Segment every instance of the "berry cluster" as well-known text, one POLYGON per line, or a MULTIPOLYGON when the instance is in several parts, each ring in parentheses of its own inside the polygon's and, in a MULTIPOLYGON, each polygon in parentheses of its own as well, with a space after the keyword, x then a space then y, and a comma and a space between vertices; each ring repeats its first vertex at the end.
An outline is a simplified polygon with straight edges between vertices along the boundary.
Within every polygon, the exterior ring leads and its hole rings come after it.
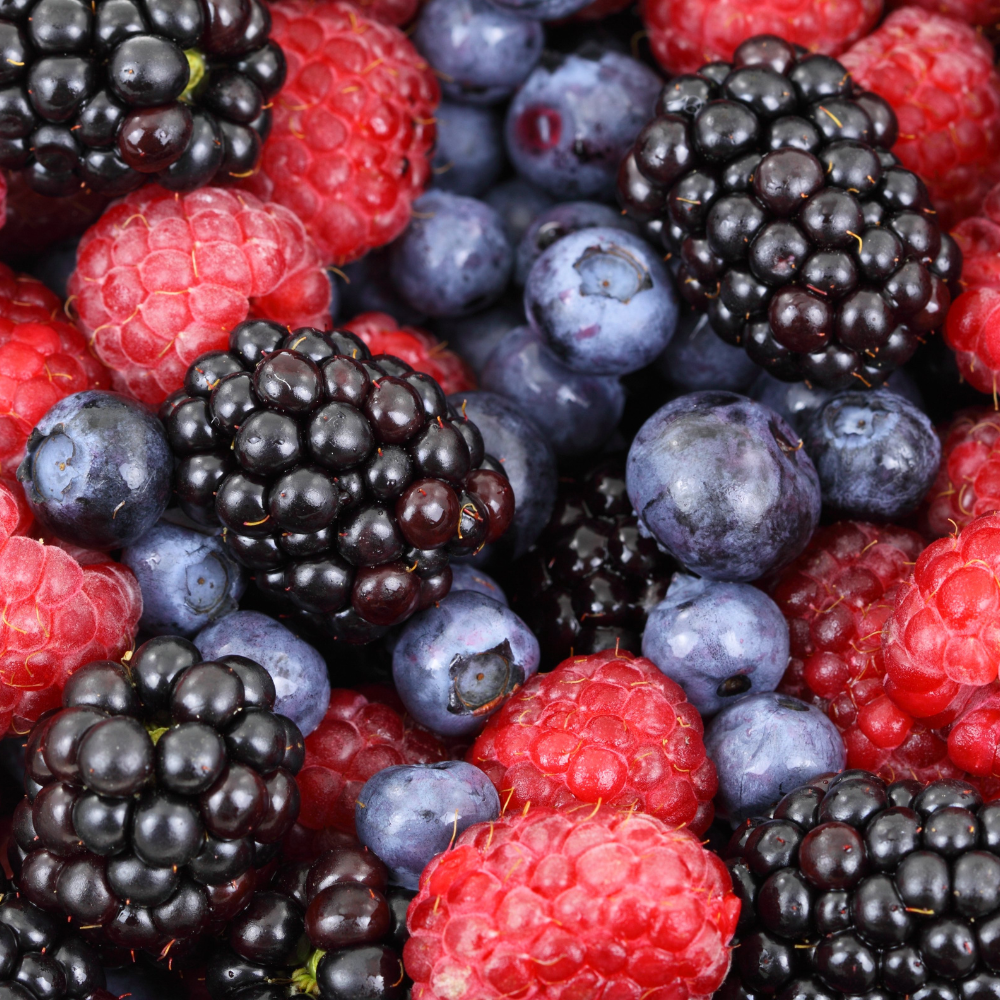
POLYGON ((317 617, 338 636, 366 642, 378 628, 395 624, 444 597, 452 584, 448 556, 472 554, 504 533, 514 514, 514 494, 498 462, 486 455, 476 424, 453 410, 436 381, 389 354, 373 358, 363 342, 349 332, 324 333, 307 327, 293 332, 265 320, 239 324, 230 334, 229 350, 205 354, 189 368, 183 389, 169 397, 161 411, 178 464, 176 492, 184 512, 202 524, 223 524, 227 543, 238 560, 256 572, 256 586, 297 611, 317 617))
POLYGON ((877 385, 912 356, 920 340, 943 324, 951 298, 947 285, 960 273, 961 256, 954 241, 938 229, 924 184, 889 152, 898 135, 895 115, 886 100, 857 88, 847 70, 832 57, 805 54, 775 36, 757 36, 738 46, 731 63, 708 63, 696 74, 676 77, 661 91, 656 116, 641 132, 619 172, 619 199, 630 215, 658 230, 668 250, 679 255, 678 288, 691 304, 707 310, 714 330, 728 343, 744 346, 752 360, 783 381, 806 379, 820 386, 877 385))

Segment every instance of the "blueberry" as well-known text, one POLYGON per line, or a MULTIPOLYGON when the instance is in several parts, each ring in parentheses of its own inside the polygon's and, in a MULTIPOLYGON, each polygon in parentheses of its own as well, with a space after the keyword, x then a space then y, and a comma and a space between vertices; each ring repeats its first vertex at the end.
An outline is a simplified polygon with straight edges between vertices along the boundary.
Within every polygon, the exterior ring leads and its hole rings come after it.
POLYGON ((468 314, 484 308, 496 301, 505 288, 513 264, 513 252, 498 214, 482 201, 433 189, 414 201, 414 217, 408 229, 393 245, 389 258, 389 273, 398 291, 410 306, 432 316, 450 316, 468 314))
POLYGON ((414 890, 418 888, 421 871, 434 856, 448 849, 460 833, 473 824, 498 819, 500 812, 499 795, 486 774, 475 766, 461 761, 446 761, 441 763, 392 766, 382 769, 366 782, 358 794, 355 809, 355 820, 359 841, 387 864, 392 882, 414 890))
POLYGON ((777 605, 757 587, 741 583, 715 582, 677 572, 669 586, 666 598, 650 610, 642 642, 642 653, 684 689, 689 701, 705 716, 716 713, 747 694, 773 691, 787 668, 789 655, 789 635, 787 622, 777 605))
POLYGON ((914 509, 925 495, 936 477, 941 455, 940 442, 928 417, 907 400, 887 389, 873 391, 841 391, 825 402, 808 420, 803 434, 806 450, 814 462, 819 475, 824 502, 849 517, 894 519, 914 509))
POLYGON ((233 558, 221 538, 162 521, 124 551, 120 560, 133 571, 142 591, 143 609, 140 626, 149 635, 179 635, 190 637, 207 625, 235 610, 247 584, 246 571, 233 558))
POLYGON ((719 780, 719 789, 716 798, 717 809, 735 824, 750 816, 761 813, 788 792, 822 774, 842 770, 846 762, 846 751, 838 730, 823 711, 797 699, 775 693, 760 693, 742 700, 719 712, 706 728, 705 745, 709 758, 715 762, 719 780))
POLYGON ((685 309, 682 314, 675 333, 664 351, 656 361, 656 367, 661 375, 684 393, 704 389, 720 389, 743 393, 761 370, 749 358, 743 348, 727 344, 716 335, 706 314, 685 309))
POLYGON ((452 577, 451 592, 466 591, 474 591, 492 598, 502 604, 508 605, 507 597, 498 583, 491 577, 477 567, 461 562, 454 561, 451 563, 452 577))
POLYGON ((662 83, 652 70, 626 55, 612 50, 585 55, 554 56, 541 62, 516 93, 507 111, 505 134, 508 156, 517 172, 559 198, 584 198, 613 199, 619 164, 652 112, 662 83))
POLYGON ((508 98, 530 73, 540 58, 544 42, 544 28, 536 21, 512 14, 485 0, 431 0, 421 10, 412 37, 414 44, 441 78, 441 90, 447 98, 469 104, 486 105, 495 104, 508 98))
POLYGON ((498 212, 512 246, 516 246, 523 236, 532 220, 541 212, 553 205, 552 196, 535 185, 521 177, 514 177, 495 186, 482 199, 498 212))
POLYGON ((334 274, 335 286, 341 301, 344 315, 352 317, 368 312, 386 312, 402 325, 422 325, 427 318, 427 314, 404 302, 395 288, 388 272, 388 247, 370 252, 360 259, 341 267, 342 276, 334 274))
POLYGON ((819 478, 799 439, 784 420, 767 407, 732 393, 706 390, 682 396, 663 406, 641 427, 630 448, 627 463, 628 494, 643 526, 681 563, 698 574, 713 579, 749 582, 791 561, 804 548, 818 522, 821 505, 819 478))
POLYGON ((89 548, 112 549, 131 544, 147 532, 165 511, 171 488, 171 452, 162 424, 141 403, 118 393, 89 389, 66 397, 55 404, 36 425, 27 442, 26 455, 17 472, 36 520, 47 530, 69 542, 89 548))
POLYGON ((491 187, 503 171, 504 161, 501 120, 493 110, 443 100, 436 113, 436 146, 433 160, 434 188, 465 196, 478 197, 491 187))
POLYGON ((545 21, 556 20, 568 17, 586 6, 589 0, 490 0, 501 10, 508 11, 521 17, 534 20, 545 21))
POLYGON ((625 391, 616 377, 580 374, 566 367, 542 341, 538 333, 529 327, 523 326, 510 331, 498 344, 480 375, 481 387, 510 399, 533 421, 558 456, 580 455, 599 449, 615 432, 624 410, 625 391))
POLYGON ((420 724, 444 736, 470 736, 476 734, 495 710, 539 668, 539 642, 521 619, 505 605, 482 594, 469 590, 451 593, 434 606, 407 621, 393 652, 393 675, 398 693, 410 715, 420 724))
POLYGON ((592 374, 621 375, 643 368, 663 352, 673 334, 679 312, 673 284, 659 254, 640 237, 624 231, 602 227, 582 230, 564 237, 545 250, 532 266, 525 287, 525 310, 529 320, 560 359, 573 370, 592 374))
POLYGON ((259 611, 235 611, 203 629, 195 636, 194 643, 206 661, 232 655, 244 656, 258 663, 266 669, 273 679, 277 696, 274 711, 291 719, 306 737, 314 730, 326 712, 330 698, 330 685, 325 662, 318 652, 280 623, 259 611))
POLYGON ((491 392, 474 391, 448 397, 453 406, 476 425, 482 435, 486 452, 499 461, 510 482, 515 494, 516 508, 513 522, 499 543, 515 557, 524 553, 537 539, 547 523, 555 502, 557 486, 557 473, 554 453, 537 429, 515 404, 503 397, 491 392))
POLYGON ((441 318, 433 326, 434 332, 453 350, 466 360, 478 375, 496 346, 509 331, 525 322, 521 298, 504 297, 494 306, 466 317, 441 318))

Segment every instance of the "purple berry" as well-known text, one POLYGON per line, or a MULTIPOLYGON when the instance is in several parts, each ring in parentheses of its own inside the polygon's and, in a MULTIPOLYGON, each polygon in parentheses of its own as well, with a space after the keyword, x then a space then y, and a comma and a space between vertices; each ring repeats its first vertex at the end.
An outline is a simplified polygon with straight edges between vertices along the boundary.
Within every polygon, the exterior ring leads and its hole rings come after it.
POLYGON ((718 389, 744 393, 761 370, 747 356, 743 349, 726 343, 715 334, 706 314, 685 310, 681 315, 675 334, 655 364, 658 371, 673 385, 684 392, 711 389, 718 389))
POLYGON ((496 346, 507 333, 525 322, 522 302, 517 298, 506 296, 489 308, 466 317, 443 317, 433 324, 433 331, 453 350, 466 360, 478 376, 496 346))
POLYGON ((479 197, 492 186, 504 169, 504 157, 501 120, 493 110, 443 100, 436 113, 436 148, 432 164, 434 175, 433 188, 464 196, 479 197))
POLYGON ((505 605, 510 604, 503 590, 493 578, 474 565, 456 561, 451 562, 452 578, 451 592, 468 591, 474 591, 489 597, 505 605))
POLYGON ((521 177, 515 177, 496 185, 482 199, 499 213, 512 246, 516 246, 535 217, 553 204, 553 197, 535 185, 521 177))

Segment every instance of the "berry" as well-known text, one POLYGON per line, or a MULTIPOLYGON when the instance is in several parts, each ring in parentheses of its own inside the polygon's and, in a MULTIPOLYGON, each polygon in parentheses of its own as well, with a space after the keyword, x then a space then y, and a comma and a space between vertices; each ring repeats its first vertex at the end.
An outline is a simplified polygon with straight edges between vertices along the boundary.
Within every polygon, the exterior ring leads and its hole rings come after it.
POLYGON ((661 673, 652 662, 623 651, 609 650, 584 657, 570 657, 551 672, 535 676, 487 724, 466 757, 484 770, 496 787, 505 810, 515 811, 539 805, 561 808, 581 803, 605 804, 620 810, 647 812, 671 827, 687 827, 699 835, 709 827, 713 816, 712 798, 718 786, 714 763, 706 756, 701 718, 680 687, 661 673))
POLYGON ((525 322, 523 305, 512 296, 503 298, 494 306, 466 317, 441 317, 431 325, 438 337, 466 362, 477 377, 500 341, 507 333, 525 322))
POLYGON ((432 733, 418 726, 401 710, 352 690, 333 689, 325 717, 307 738, 305 765, 297 778, 302 795, 301 824, 311 829, 331 827, 352 835, 355 831, 355 803, 364 783, 386 767, 437 763, 449 759, 449 751, 432 733))
MULTIPOLYGON (((655 364, 660 374, 683 393, 707 389, 719 389, 746 394, 756 377, 768 378, 740 347, 723 342, 715 334, 706 314, 696 312, 688 307, 683 306, 675 333, 655 364)), ((788 416, 773 406, 787 421, 788 416)), ((783 387, 789 383, 778 383, 783 387)))
POLYGON ((935 0, 888 0, 887 7, 894 9, 900 7, 920 7, 978 27, 989 28, 993 27, 1000 17, 1000 4, 995 0, 946 0, 940 3, 935 0))
POLYGON ((397 691, 408 712, 420 724, 444 737, 474 736, 492 714, 538 670, 539 642, 520 618, 504 604, 475 591, 467 590, 448 595, 409 622, 400 634, 392 655, 393 677, 397 691))
POLYGON ((642 526, 683 565, 708 579, 751 581, 788 563, 803 550, 819 520, 820 490, 817 472, 791 428, 770 409, 732 393, 705 391, 682 396, 662 407, 640 428, 629 450, 626 475, 628 493, 642 526), (748 489, 733 490, 732 483, 747 483, 748 489))
POLYGON ((841 60, 859 84, 888 101, 899 120, 899 139, 891 148, 902 164, 917 173, 925 181, 938 214, 938 223, 944 230, 977 211, 985 195, 1000 177, 1000 80, 994 67, 993 46, 970 26, 945 15, 941 8, 906 7, 890 14, 875 32, 855 44, 841 60))
POLYGON ((137 541, 155 524, 167 506, 170 494, 170 452, 162 424, 136 401, 117 393, 90 389, 64 398, 52 406, 32 431, 17 475, 36 520, 47 530, 73 544, 96 549, 117 549, 137 541))
POLYGON ((256 868, 264 867, 297 817, 300 799, 293 774, 303 762, 302 736, 291 721, 274 713, 274 686, 264 668, 242 656, 204 663, 192 643, 178 637, 157 637, 140 646, 125 668, 108 661, 93 662, 76 671, 63 690, 63 707, 34 730, 26 750, 29 822, 18 828, 10 857, 20 892, 31 902, 94 932, 101 943, 163 955, 177 941, 180 949, 231 920, 232 889, 252 892, 256 868))
POLYGON ((451 592, 463 590, 472 590, 489 597, 504 605, 509 605, 507 598, 500 586, 492 577, 475 567, 466 563, 457 563, 452 566, 452 581, 451 592))
POLYGON ((740 910, 723 865, 686 830, 674 830, 650 815, 618 812, 606 807, 560 811, 532 804, 531 810, 508 812, 498 822, 473 826, 458 837, 452 850, 438 856, 425 871, 407 918, 411 936, 404 949, 405 966, 414 981, 413 1000, 438 1000, 455 995, 458 982, 470 997, 492 1000, 522 993, 550 1000, 571 992, 638 997, 649 990, 676 997, 708 997, 722 982, 730 963, 729 945, 740 910))
POLYGON ((159 186, 147 186, 111 206, 81 240, 77 267, 68 286, 83 333, 91 338, 98 357, 111 369, 113 386, 153 406, 182 385, 187 368, 203 352, 225 348, 227 331, 250 316, 279 317, 292 326, 329 324, 330 285, 318 262, 317 251, 298 220, 286 208, 261 203, 252 195, 208 187, 181 197, 159 186))
POLYGON ((504 157, 501 119, 492 109, 443 100, 437 111, 435 152, 432 164, 434 175, 433 188, 460 195, 478 198, 491 188, 501 175, 505 164, 504 157))
POLYGON ((618 174, 619 203, 636 221, 657 226, 669 253, 679 255, 678 288, 689 304, 708 313, 713 328, 727 343, 743 346, 752 360, 783 381, 805 380, 828 389, 878 385, 913 355, 920 339, 943 324, 950 301, 948 283, 953 277, 953 243, 938 231, 923 183, 888 152, 898 135, 894 111, 881 96, 858 90, 846 68, 829 56, 800 53, 777 37, 759 36, 741 43, 730 63, 707 64, 698 75, 679 76, 662 88, 654 117, 640 133, 618 174))
POLYGON ((845 6, 833 6, 818 0, 796 0, 791 4, 765 3, 751 7, 726 0, 706 0, 693 4, 686 0, 646 0, 642 13, 654 56, 671 75, 694 73, 706 62, 726 62, 732 60, 739 46, 749 38, 773 33, 779 43, 772 64, 780 69, 783 50, 780 39, 825 55, 838 55, 873 29, 882 15, 882 0, 857 0, 845 6))
POLYGON ((484 200, 497 211, 501 218, 511 244, 517 246, 530 224, 537 215, 553 205, 553 197, 531 182, 520 177, 514 177, 495 186, 484 196, 484 200))
POLYGON ((438 85, 429 67, 398 28, 378 23, 351 4, 327 0, 286 0, 272 7, 273 37, 285 52, 289 70, 257 171, 243 185, 266 201, 274 201, 296 213, 317 245, 322 263, 345 264, 396 238, 409 224, 412 203, 430 178, 430 155, 434 140, 433 114, 439 98, 438 85))
POLYGON ((343 326, 362 340, 373 355, 387 354, 399 358, 417 370, 433 377, 446 394, 462 392, 475 387, 475 376, 465 361, 432 335, 421 329, 409 326, 400 326, 393 317, 383 312, 367 312, 355 317, 343 326))

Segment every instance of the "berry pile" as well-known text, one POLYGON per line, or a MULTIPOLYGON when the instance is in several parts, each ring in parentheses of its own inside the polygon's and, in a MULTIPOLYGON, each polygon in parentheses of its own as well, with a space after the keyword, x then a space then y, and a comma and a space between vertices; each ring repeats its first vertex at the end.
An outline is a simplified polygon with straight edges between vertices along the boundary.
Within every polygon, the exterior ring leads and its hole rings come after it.
POLYGON ((676 77, 660 92, 656 116, 641 132, 619 172, 619 198, 626 211, 640 222, 655 223, 668 250, 679 255, 678 289, 691 304, 707 310, 713 328, 728 344, 743 345, 752 360, 783 381, 806 380, 828 388, 879 384, 912 356, 920 341, 943 324, 951 298, 946 284, 958 276, 962 259, 953 240, 938 229, 924 184, 889 152, 899 134, 895 115, 885 99, 857 87, 845 67, 828 56, 804 54, 774 36, 757 36, 738 46, 731 63, 708 63, 696 74, 676 77))
POLYGON ((239 561, 256 572, 256 586, 299 612, 318 617, 337 636, 365 641, 376 628, 397 624, 443 597, 451 586, 449 555, 472 555, 504 533, 514 514, 513 492, 498 463, 485 453, 482 438, 474 423, 453 410, 436 381, 389 354, 373 358, 363 342, 347 331, 289 330, 268 321, 249 321, 232 329, 228 350, 205 354, 190 367, 183 388, 169 398, 161 409, 173 450, 181 460, 176 474, 176 491, 184 512, 201 524, 223 524, 227 545, 239 561))

